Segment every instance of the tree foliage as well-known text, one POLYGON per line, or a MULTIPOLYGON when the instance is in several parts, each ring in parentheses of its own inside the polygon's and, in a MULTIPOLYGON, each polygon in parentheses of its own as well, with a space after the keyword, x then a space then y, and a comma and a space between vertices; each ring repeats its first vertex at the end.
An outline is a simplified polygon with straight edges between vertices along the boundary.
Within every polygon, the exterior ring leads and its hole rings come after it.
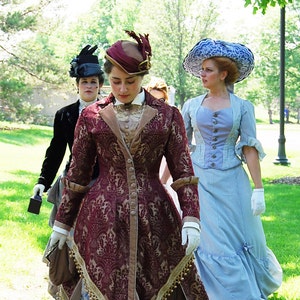
MULTIPOLYGON (((298 90, 300 53, 299 52, 299 5, 289 0, 246 0, 238 4, 243 10, 252 5, 254 12, 262 11, 261 25, 244 23, 243 13, 236 24, 225 14, 223 8, 224 2, 212 0, 206 2, 195 0, 109 0, 95 1, 90 11, 80 16, 67 16, 60 0, 36 0, 37 4, 28 6, 26 0, 12 1, 0 1, 1 6, 0 17, 0 64, 3 71, 0 75, 0 99, 2 107, 0 120, 5 112, 4 105, 11 113, 11 118, 37 121, 30 115, 41 108, 30 106, 30 92, 34 86, 41 85, 47 88, 60 87, 67 90, 71 83, 68 73, 70 60, 79 53, 80 49, 87 44, 98 45, 99 60, 102 65, 106 48, 118 39, 128 39, 124 29, 133 30, 141 34, 149 33, 153 55, 150 76, 145 77, 145 85, 152 75, 162 77, 176 89, 176 105, 182 106, 185 100, 204 92, 200 81, 183 70, 182 63, 188 52, 200 39, 207 37, 243 43, 250 47, 255 55, 256 66, 250 77, 236 85, 235 89, 240 96, 274 110, 278 107, 279 89, 279 43, 280 39, 279 20, 279 11, 273 6, 286 6, 287 17, 286 28, 286 100, 292 108, 296 109, 300 98, 298 90)), ((236 9, 232 7, 231 13, 236 9)))
MULTIPOLYGON (((188 74, 182 67, 182 63, 189 50, 201 39, 213 35, 216 28, 215 25, 218 14, 215 4, 211 1, 205 3, 194 0, 168 0, 160 1, 154 0, 152 1, 144 1, 142 20, 148 25, 147 28, 151 41, 153 56, 153 66, 151 72, 152 75, 164 78, 168 84, 173 86, 176 90, 176 104, 182 106, 185 100, 199 93, 201 89, 200 80, 188 74), (152 10, 155 6, 155 14, 146 13, 152 10), (158 21, 153 21, 154 17, 158 21)), ((146 27, 141 23, 138 29, 141 30, 146 27)))
MULTIPOLYGON (((261 104, 269 111, 276 114, 279 112, 280 84, 280 8, 268 16, 268 18, 264 18, 262 25, 263 30, 259 31, 259 35, 256 39, 256 66, 250 80, 248 86, 244 90, 248 99, 257 104, 261 104)), ((299 73, 300 51, 300 39, 298 33, 300 29, 299 4, 294 3, 286 7, 285 40, 285 103, 290 109, 295 116, 300 107, 297 99, 299 99, 299 73)))
POLYGON ((269 6, 274 7, 277 5, 278 5, 281 7, 283 7, 293 2, 293 0, 245 0, 245 6, 252 5, 254 14, 258 12, 257 11, 261 10, 263 14, 265 14, 269 6))
MULTIPOLYGON (((6 71, 0 73, 0 105, 2 109, 0 116, 1 119, 11 119, 24 121, 23 116, 26 110, 29 114, 34 111, 38 112, 41 107, 31 107, 25 99, 31 96, 33 85, 40 84, 52 84, 58 82, 58 74, 60 73, 59 60, 55 55, 47 37, 44 33, 48 28, 47 35, 52 30, 47 25, 47 19, 43 14, 44 10, 51 4, 51 0, 43 0, 34 5, 21 1, 1 1, 0 22, 0 59, 1 69, 6 71)), ((30 121, 32 118, 25 118, 30 121)))

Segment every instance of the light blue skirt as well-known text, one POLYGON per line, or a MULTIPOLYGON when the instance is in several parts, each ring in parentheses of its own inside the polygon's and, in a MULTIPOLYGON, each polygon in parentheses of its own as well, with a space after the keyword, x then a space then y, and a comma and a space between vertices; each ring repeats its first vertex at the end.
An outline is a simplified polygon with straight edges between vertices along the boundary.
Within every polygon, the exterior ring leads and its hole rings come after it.
POLYGON ((194 165, 195 173, 199 178, 199 188, 201 224, 202 229, 200 246, 195 253, 197 267, 210 300, 252 300, 267 299, 267 296, 277 290, 282 281, 282 270, 274 254, 267 246, 260 216, 253 216, 251 208, 251 200, 252 190, 248 176, 242 166, 227 170, 202 169, 194 165))

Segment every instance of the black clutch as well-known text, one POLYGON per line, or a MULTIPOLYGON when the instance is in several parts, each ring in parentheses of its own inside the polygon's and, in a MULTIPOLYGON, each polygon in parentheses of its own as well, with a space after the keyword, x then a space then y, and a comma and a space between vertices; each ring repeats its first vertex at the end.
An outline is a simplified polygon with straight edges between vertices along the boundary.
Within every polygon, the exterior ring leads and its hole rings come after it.
POLYGON ((28 212, 35 213, 33 214, 38 214, 40 213, 40 209, 42 202, 42 198, 41 196, 37 194, 37 195, 32 196, 30 199, 29 205, 28 208, 28 212))

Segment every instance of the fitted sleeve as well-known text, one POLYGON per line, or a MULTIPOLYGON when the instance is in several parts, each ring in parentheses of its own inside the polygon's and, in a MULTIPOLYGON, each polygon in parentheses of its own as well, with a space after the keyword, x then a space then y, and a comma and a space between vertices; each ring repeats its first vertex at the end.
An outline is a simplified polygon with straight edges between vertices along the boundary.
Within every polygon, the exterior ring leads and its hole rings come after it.
POLYGON ((74 142, 72 150, 72 158, 69 170, 65 179, 65 187, 63 192, 62 201, 56 217, 55 225, 68 229, 73 226, 74 221, 78 213, 81 202, 84 196, 88 190, 90 181, 91 181, 93 169, 96 159, 96 147, 90 133, 83 112, 78 120, 75 130, 74 137, 74 142))
POLYGON ((54 119, 53 136, 51 140, 50 144, 46 151, 44 160, 42 165, 41 172, 40 176, 37 182, 45 186, 45 192, 50 188, 53 181, 56 175, 63 160, 66 151, 67 145, 67 141, 64 133, 64 129, 62 121, 63 117, 63 113, 57 111, 54 119))
POLYGON ((183 218, 188 217, 200 218, 199 213, 200 212, 198 194, 198 179, 194 176, 194 172, 190 155, 187 136, 182 116, 177 108, 173 107, 173 117, 170 135, 166 153, 166 158, 173 180, 173 186, 177 193, 181 209, 183 213, 183 218))
POLYGON ((74 140, 72 151, 72 160, 70 165, 70 169, 68 173, 68 177, 71 181, 83 186, 88 185, 92 178, 93 169, 96 159, 97 152, 96 151, 96 145, 92 137, 92 133, 89 127, 93 127, 88 124, 88 120, 85 116, 85 112, 83 112, 79 118, 75 129, 74 140))
POLYGON ((265 156, 265 154, 262 146, 260 142, 256 137, 256 123, 255 118, 254 107, 252 103, 248 101, 244 100, 243 103, 241 111, 240 135, 240 139, 235 148, 236 153, 245 163, 245 158, 242 151, 243 147, 246 146, 254 147, 258 151, 259 159, 262 160, 265 156))

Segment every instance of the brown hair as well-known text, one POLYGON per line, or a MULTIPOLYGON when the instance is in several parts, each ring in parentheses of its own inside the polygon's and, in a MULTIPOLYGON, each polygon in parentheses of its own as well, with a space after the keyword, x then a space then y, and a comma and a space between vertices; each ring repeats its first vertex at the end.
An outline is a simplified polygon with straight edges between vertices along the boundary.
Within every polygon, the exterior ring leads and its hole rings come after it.
POLYGON ((108 60, 107 59, 104 63, 103 67, 104 71, 106 74, 110 74, 114 65, 108 60))
MULTIPOLYGON (((104 78, 103 73, 102 74, 98 74, 93 76, 97 76, 99 81, 99 84, 102 85, 103 85, 104 81, 104 78)), ((82 77, 76 77, 76 83, 79 83, 80 78, 84 78, 82 77)))
POLYGON ((212 58, 215 62, 220 72, 225 71, 229 72, 228 73, 225 79, 225 83, 226 85, 230 85, 234 84, 239 77, 240 75, 236 62, 226 57, 212 57, 211 60, 212 58))

